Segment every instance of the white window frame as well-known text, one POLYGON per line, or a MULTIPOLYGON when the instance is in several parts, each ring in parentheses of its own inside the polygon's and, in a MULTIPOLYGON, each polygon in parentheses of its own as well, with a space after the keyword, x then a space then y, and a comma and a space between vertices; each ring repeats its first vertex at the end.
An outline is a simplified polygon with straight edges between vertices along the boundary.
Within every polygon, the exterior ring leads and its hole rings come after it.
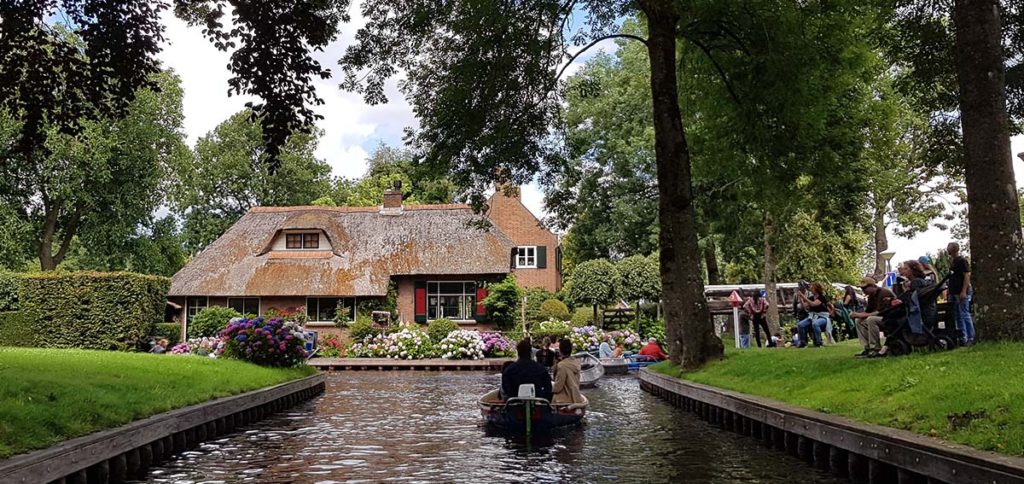
POLYGON ((427 320, 431 321, 438 318, 430 318, 431 308, 431 297, 439 298, 442 297, 458 297, 463 298, 472 297, 472 303, 469 308, 470 315, 469 318, 457 317, 453 317, 443 314, 439 301, 435 304, 438 308, 435 314, 440 313, 440 318, 447 318, 457 322, 475 322, 476 308, 480 301, 477 300, 477 289, 479 285, 478 281, 466 280, 459 281, 427 281, 426 294, 426 298, 427 320), (451 284, 458 283, 464 285, 461 293, 442 292, 440 289, 440 284, 451 284), (472 283, 473 287, 472 292, 466 292, 465 286, 472 283), (436 284, 438 288, 437 292, 431 293, 431 284, 436 284))
MULTIPOLYGON (((226 306, 230 308, 232 300, 241 299, 243 300, 242 306, 244 310, 245 304, 244 300, 251 299, 257 299, 257 310, 255 314, 258 316, 262 314, 262 302, 260 297, 242 296, 236 297, 228 297, 226 301, 226 306)), ((240 311, 243 315, 248 314, 243 311, 240 311)))
POLYGON ((324 237, 323 233, 319 231, 293 231, 293 232, 284 232, 284 249, 288 251, 316 251, 323 250, 322 248, 324 237), (288 235, 300 235, 300 248, 288 248, 288 235), (317 235, 317 248, 305 248, 305 235, 317 235))
POLYGON ((516 261, 515 267, 518 269, 526 269, 537 268, 537 246, 517 246, 516 261))
POLYGON ((186 299, 186 303, 185 314, 186 320, 190 319, 206 308, 209 308, 209 297, 197 296, 187 296, 186 299), (205 304, 200 310, 195 312, 195 314, 191 314, 190 309, 197 307, 190 304, 190 300, 199 298, 205 298, 205 304))
MULTIPOLYGON (((353 317, 358 315, 357 307, 358 299, 353 296, 340 296, 336 297, 332 296, 307 296, 305 308, 307 316, 309 316, 310 304, 309 306, 310 300, 331 299, 352 299, 352 304, 351 313, 353 317)), ((309 317, 308 324, 314 326, 332 326, 335 324, 333 320, 322 321, 312 317, 309 317)), ((317 301, 317 310, 313 313, 319 316, 319 301, 317 301)))

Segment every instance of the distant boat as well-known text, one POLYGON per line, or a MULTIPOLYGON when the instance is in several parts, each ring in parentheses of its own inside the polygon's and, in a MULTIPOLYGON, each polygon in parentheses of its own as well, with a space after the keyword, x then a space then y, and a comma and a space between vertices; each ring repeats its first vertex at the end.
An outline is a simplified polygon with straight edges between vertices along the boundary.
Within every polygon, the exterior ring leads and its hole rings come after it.
POLYGON ((658 363, 658 360, 654 357, 642 355, 631 355, 627 357, 628 363, 628 371, 639 371, 639 369, 658 363))
POLYGON ((587 352, 582 352, 572 355, 579 360, 581 365, 580 382, 580 386, 584 388, 588 388, 596 386, 597 382, 605 373, 605 368, 602 364, 601 360, 587 352))
POLYGON ((630 361, 624 357, 617 358, 601 358, 600 362, 604 369, 605 374, 612 375, 623 375, 628 373, 630 361))
POLYGON ((500 430, 518 433, 545 433, 561 427, 576 425, 582 421, 586 414, 589 403, 585 395, 583 403, 567 404, 552 404, 546 399, 528 396, 514 397, 503 401, 500 397, 500 392, 496 389, 485 394, 479 398, 478 403, 482 416, 489 425, 500 430))

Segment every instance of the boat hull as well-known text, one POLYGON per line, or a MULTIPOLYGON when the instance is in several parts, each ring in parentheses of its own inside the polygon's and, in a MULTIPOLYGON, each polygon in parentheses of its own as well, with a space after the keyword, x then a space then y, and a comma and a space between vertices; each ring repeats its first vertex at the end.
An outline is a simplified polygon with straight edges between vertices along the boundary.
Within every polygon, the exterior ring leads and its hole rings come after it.
MULTIPOLYGON (((585 417, 589 403, 584 396, 585 401, 579 404, 559 405, 552 405, 543 400, 539 400, 530 404, 530 432, 535 433, 545 433, 561 428, 569 427, 580 424, 585 417)), ((527 406, 522 402, 508 403, 498 400, 497 391, 493 391, 480 398, 479 403, 481 415, 489 427, 506 432, 526 434, 526 416, 527 406)))
POLYGON ((600 360, 604 370, 604 373, 608 375, 623 375, 628 373, 629 369, 629 360, 622 358, 602 358, 600 360))

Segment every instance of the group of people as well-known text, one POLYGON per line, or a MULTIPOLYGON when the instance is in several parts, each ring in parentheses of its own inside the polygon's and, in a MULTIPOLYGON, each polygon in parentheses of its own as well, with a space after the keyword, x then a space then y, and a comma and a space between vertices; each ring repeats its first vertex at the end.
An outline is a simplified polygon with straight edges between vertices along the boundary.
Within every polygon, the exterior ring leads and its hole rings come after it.
POLYGON ((503 399, 517 397, 520 385, 533 384, 536 397, 545 399, 554 404, 569 404, 584 402, 580 390, 580 380, 581 366, 579 361, 572 357, 572 342, 565 338, 553 343, 549 338, 545 338, 540 348, 534 349, 531 340, 527 337, 516 345, 517 359, 513 362, 507 362, 502 370, 501 394, 503 399), (553 369, 553 374, 548 369, 553 369))
MULTIPOLYGON (((625 356, 625 349, 623 343, 616 343, 611 336, 606 336, 605 340, 599 345, 598 354, 599 358, 621 358, 625 356), (615 345, 613 350, 612 345, 615 345)), ((668 355, 663 351, 657 339, 652 337, 648 339, 648 342, 639 350, 638 354, 642 356, 648 356, 657 360, 662 361, 668 359, 668 355)))
MULTIPOLYGON (((867 298, 866 304, 860 300, 854 287, 846 286, 841 301, 831 302, 822 284, 801 282, 793 300, 792 313, 798 322, 787 344, 779 333, 770 334, 766 319, 768 303, 763 294, 747 293, 742 308, 741 347, 750 347, 749 334, 752 330, 758 347, 762 347, 761 334, 763 330, 766 347, 788 346, 807 347, 810 343, 817 347, 835 340, 832 324, 840 307, 854 322, 856 333, 863 350, 858 356, 873 358, 886 355, 888 350, 881 342, 882 312, 893 305, 902 293, 941 285, 937 273, 926 255, 918 259, 905 261, 898 266, 899 276, 891 289, 880 285, 874 276, 865 276, 858 285, 867 298)), ((947 245, 947 252, 952 258, 950 272, 947 278, 946 298, 955 314, 962 344, 971 345, 975 338, 974 326, 970 311, 972 293, 970 263, 960 253, 960 245, 954 242, 947 245)), ((921 302, 921 314, 927 318, 938 315, 934 297, 921 302)))

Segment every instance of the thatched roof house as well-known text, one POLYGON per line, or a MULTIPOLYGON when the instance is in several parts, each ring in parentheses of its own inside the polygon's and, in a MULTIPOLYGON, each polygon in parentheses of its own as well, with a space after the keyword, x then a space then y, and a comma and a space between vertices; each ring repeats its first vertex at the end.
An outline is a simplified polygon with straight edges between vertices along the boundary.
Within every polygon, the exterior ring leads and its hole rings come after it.
POLYGON ((557 263, 548 264, 548 246, 557 260, 557 239, 538 222, 514 196, 494 195, 487 223, 464 204, 403 206, 396 192, 387 193, 383 207, 255 207, 173 277, 168 300, 183 305, 185 319, 212 305, 230 306, 244 313, 263 314, 269 309, 304 308, 313 324, 332 325, 339 307, 347 310, 340 318, 353 318, 359 301, 380 300, 397 291, 399 318, 424 322, 442 316, 468 323, 487 319, 479 302, 486 294, 486 284, 515 271, 538 287, 551 280, 549 290, 558 290, 557 263))

